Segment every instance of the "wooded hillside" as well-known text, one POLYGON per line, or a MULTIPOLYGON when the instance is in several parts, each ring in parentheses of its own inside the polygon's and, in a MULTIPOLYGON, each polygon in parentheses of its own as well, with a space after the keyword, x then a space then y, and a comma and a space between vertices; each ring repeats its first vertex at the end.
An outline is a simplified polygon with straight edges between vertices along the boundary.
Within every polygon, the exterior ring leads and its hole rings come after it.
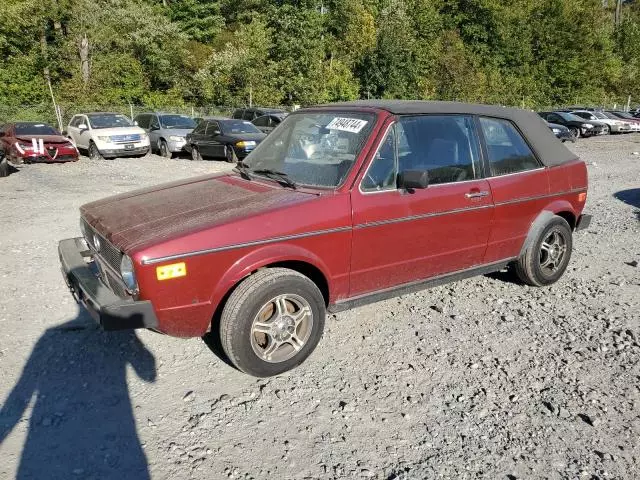
POLYGON ((621 2, 616 15, 617 0, 163 0, 3 0, 0 14, 0 105, 29 105, 50 102, 48 78, 58 101, 83 104, 192 105, 247 105, 250 94, 254 104, 271 105, 305 104, 359 98, 453 99, 534 107, 570 103, 603 104, 613 99, 640 98, 640 2, 621 2))

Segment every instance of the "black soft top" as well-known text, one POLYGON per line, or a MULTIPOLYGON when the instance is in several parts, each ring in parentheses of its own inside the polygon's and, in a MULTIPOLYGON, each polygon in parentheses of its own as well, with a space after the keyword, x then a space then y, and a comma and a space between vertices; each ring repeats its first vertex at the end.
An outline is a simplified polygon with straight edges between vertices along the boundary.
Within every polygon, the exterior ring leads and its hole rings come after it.
POLYGON ((390 100, 358 100, 360 101, 343 102, 320 105, 312 108, 371 108, 385 110, 395 115, 448 114, 461 114, 485 116, 505 119, 513 122, 524 135, 538 158, 547 166, 554 166, 578 159, 577 155, 572 152, 559 140, 555 136, 541 117, 534 112, 521 109, 497 106, 454 102, 432 101, 390 100))

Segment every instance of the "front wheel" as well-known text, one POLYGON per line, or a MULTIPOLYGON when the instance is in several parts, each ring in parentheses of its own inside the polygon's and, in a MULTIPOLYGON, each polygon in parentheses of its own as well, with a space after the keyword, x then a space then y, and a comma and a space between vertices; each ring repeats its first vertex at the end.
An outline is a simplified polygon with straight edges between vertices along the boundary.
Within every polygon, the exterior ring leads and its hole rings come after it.
POLYGON ((569 127, 570 132, 575 139, 576 137, 576 139, 580 137, 580 129, 577 127, 569 127))
POLYGON ((199 151, 198 147, 194 146, 192 146, 191 152, 192 160, 197 161, 201 161, 204 159, 203 158, 199 151))
POLYGON ((162 140, 159 147, 160 155, 165 158, 172 158, 173 156, 172 152, 169 149, 168 145, 166 141, 162 140))
POLYGON ((225 160, 230 163, 237 163, 238 159, 236 154, 235 151, 232 146, 228 145, 225 148, 225 160))
POLYGON ((10 171, 10 167, 6 157, 3 157, 0 161, 0 177, 5 177, 9 176, 10 171))
POLYGON ((223 310, 220 320, 220 338, 223 349, 229 359, 239 370, 257 377, 266 377, 275 375, 291 370, 303 362, 313 351, 321 338, 325 321, 325 304, 323 295, 315 284, 307 277, 295 271, 282 268, 262 269, 244 280, 230 296, 223 310))
POLYGON ((607 135, 611 134, 611 130, 610 126, 605 124, 603 128, 603 135, 607 135))
POLYGON ((524 283, 534 286, 545 286, 556 282, 565 272, 571 257, 572 249, 572 231, 566 220, 556 215, 541 231, 536 238, 529 246, 515 264, 515 272, 524 283))
POLYGON ((104 160, 104 158, 99 151, 95 143, 94 142, 90 142, 89 149, 89 158, 92 160, 104 160))

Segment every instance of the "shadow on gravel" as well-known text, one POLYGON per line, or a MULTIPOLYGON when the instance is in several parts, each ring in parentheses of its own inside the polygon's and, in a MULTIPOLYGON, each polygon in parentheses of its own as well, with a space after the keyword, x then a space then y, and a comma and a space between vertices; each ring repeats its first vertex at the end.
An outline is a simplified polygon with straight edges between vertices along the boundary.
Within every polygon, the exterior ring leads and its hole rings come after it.
POLYGON ((76 319, 46 331, 36 344, 17 383, 0 409, 0 446, 21 419, 30 403, 33 404, 26 441, 22 453, 17 475, 17 479, 124 479, 129 478, 142 479, 149 478, 147 460, 138 438, 127 381, 127 364, 131 366, 141 379, 154 383, 156 376, 155 358, 132 331, 103 332, 86 313, 82 312, 76 319))
MULTIPOLYGON (((640 208, 640 188, 631 189, 620 191, 614 194, 614 198, 615 198, 625 203, 637 208, 640 208)), ((635 213, 639 221, 640 219, 640 211, 636 211, 635 213)))

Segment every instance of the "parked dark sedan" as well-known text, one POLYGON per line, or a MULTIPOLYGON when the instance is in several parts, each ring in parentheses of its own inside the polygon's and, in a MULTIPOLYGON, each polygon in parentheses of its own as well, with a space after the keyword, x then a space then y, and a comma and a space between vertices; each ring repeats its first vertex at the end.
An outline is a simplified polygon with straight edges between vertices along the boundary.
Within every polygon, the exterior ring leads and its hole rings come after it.
POLYGON ((557 138, 561 140, 563 143, 567 141, 574 142, 576 141, 576 138, 571 132, 568 128, 562 125, 553 123, 547 123, 549 127, 557 138))
POLYGON ((263 133, 268 134, 284 120, 288 114, 286 113, 274 113, 270 114, 264 115, 253 120, 252 123, 262 131, 263 133))
POLYGON ((575 138, 582 136, 587 137, 598 135, 604 133, 604 127, 601 125, 596 125, 592 122, 588 121, 570 113, 558 111, 556 112, 539 112, 540 116, 549 123, 554 123, 567 127, 575 138))
POLYGON ((223 158, 229 162, 234 162, 247 156, 266 136, 249 121, 216 117, 209 117, 201 120, 193 131, 186 138, 185 150, 191 153, 193 160, 201 160, 205 158, 223 158))

